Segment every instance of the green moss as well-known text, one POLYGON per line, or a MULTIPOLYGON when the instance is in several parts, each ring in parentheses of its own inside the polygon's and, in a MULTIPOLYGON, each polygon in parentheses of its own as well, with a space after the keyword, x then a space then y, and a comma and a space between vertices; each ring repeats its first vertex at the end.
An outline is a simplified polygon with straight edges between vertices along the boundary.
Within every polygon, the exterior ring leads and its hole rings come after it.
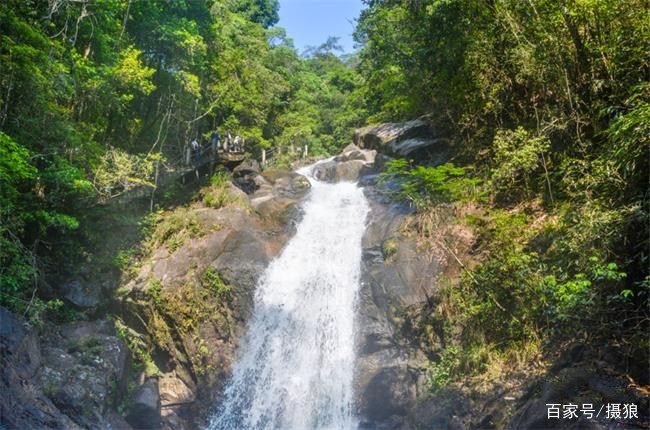
POLYGON ((150 317, 149 324, 147 328, 152 337, 153 340, 160 348, 169 352, 173 352, 174 343, 170 328, 163 317, 155 310, 150 317))
POLYGON ((144 372, 146 377, 155 377, 160 375, 160 371, 156 364, 154 362, 150 355, 145 355, 142 359, 142 360, 144 367, 144 372))
POLYGON ((124 249, 119 251, 118 252, 113 259, 113 265, 123 272, 127 272, 132 268, 137 252, 137 248, 133 247, 133 248, 124 249))

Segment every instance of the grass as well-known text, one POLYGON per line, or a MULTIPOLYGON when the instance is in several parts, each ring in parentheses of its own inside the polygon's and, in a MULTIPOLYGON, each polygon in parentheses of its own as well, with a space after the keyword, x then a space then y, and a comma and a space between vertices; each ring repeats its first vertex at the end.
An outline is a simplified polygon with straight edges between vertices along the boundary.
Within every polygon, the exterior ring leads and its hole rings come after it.
POLYGON ((202 279, 202 286, 210 291, 220 298, 229 298, 231 291, 231 286, 225 283, 222 279, 217 271, 214 268, 210 267, 204 272, 202 279))
POLYGON ((399 244, 397 240, 393 238, 385 240, 382 246, 382 252, 385 262, 391 262, 396 253, 397 253, 399 244))
POLYGON ((210 185, 201 190, 202 202, 208 207, 217 209, 231 205, 235 205, 244 209, 248 209, 248 203, 245 199, 238 195, 233 194, 231 190, 231 177, 229 172, 223 170, 219 170, 210 178, 210 185))
POLYGON ((202 236, 204 233, 196 215, 189 208, 181 207, 171 212, 158 214, 157 221, 151 232, 152 233, 143 246, 150 252, 159 247, 164 246, 172 253, 179 249, 187 240, 202 236))
POLYGON ((124 341, 131 352, 135 362, 136 367, 141 368, 147 377, 151 377, 159 375, 160 371, 152 359, 149 348, 143 338, 144 337, 127 326, 120 320, 115 318, 115 326, 118 337, 124 341))

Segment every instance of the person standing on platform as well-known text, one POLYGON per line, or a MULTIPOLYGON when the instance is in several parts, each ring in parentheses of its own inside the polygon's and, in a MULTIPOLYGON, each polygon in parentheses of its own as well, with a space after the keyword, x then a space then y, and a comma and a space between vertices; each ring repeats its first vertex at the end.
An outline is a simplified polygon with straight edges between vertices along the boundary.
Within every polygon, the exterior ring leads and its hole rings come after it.
POLYGON ((211 147, 212 155, 213 159, 216 159, 218 155, 218 151, 220 138, 217 129, 215 129, 211 137, 211 147))
POLYGON ((195 138, 191 143, 192 157, 193 160, 196 166, 198 163, 200 156, 200 146, 197 139, 195 138))
POLYGON ((231 149, 232 137, 229 131, 226 131, 226 136, 224 144, 224 150, 225 152, 229 152, 231 149))

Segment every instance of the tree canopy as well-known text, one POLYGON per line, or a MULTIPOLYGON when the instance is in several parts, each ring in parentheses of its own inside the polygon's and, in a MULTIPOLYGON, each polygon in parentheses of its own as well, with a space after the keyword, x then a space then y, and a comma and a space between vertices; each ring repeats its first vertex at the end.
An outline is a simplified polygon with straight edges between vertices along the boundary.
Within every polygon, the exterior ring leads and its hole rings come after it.
POLYGON ((357 87, 360 81, 350 64, 333 55, 301 58, 282 29, 274 27, 280 17, 278 0, 162 0, 140 1, 129 0, 39 1, 9 0, 0 4, 0 173, 2 196, 0 221, 2 303, 16 305, 29 299, 39 272, 62 266, 58 262, 73 261, 85 234, 83 221, 84 209, 98 201, 105 201, 136 186, 153 183, 157 163, 168 165, 182 157, 186 144, 194 138, 207 139, 214 129, 242 136, 253 156, 263 148, 310 144, 312 154, 326 154, 347 143, 352 129, 363 124, 362 117, 347 98, 357 87))

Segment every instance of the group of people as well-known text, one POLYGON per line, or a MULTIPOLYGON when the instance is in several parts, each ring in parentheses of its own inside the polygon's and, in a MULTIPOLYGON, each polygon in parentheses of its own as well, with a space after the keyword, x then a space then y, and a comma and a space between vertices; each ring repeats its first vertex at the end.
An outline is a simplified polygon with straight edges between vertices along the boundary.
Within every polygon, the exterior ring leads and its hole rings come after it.
MULTIPOLYGON (((210 150, 213 157, 217 157, 219 149, 223 149, 224 152, 244 152, 244 139, 237 135, 233 138, 229 131, 226 132, 226 136, 222 147, 220 146, 221 140, 218 132, 215 128, 211 136, 210 143, 210 150)), ((190 164, 190 162, 197 163, 201 157, 203 152, 200 144, 198 138, 194 138, 189 145, 187 157, 187 164, 190 164)))
MULTIPOLYGON (((233 138, 229 131, 226 131, 225 138, 223 142, 223 148, 222 148, 224 152, 244 152, 244 139, 237 135, 233 138)), ((213 148, 218 149, 220 142, 220 137, 217 130, 215 129, 211 137, 211 141, 213 148)))

